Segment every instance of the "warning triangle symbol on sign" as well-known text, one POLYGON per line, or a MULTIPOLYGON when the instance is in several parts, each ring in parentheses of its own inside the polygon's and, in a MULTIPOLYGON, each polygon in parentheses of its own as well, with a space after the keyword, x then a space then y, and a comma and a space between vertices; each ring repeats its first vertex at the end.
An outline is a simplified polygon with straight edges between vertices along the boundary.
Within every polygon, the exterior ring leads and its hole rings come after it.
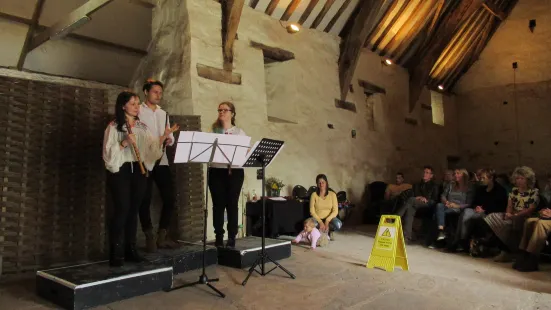
POLYGON ((383 232, 382 236, 387 237, 392 237, 388 228, 383 232))

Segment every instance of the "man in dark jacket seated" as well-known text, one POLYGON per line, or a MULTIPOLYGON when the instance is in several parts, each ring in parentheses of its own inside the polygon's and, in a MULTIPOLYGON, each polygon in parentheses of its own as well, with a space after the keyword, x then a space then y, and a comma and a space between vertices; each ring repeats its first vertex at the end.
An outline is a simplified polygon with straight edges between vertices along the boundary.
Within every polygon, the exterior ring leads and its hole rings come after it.
POLYGON ((413 222, 417 211, 421 209, 434 208, 435 205, 438 198, 438 194, 439 190, 438 185, 433 179, 433 169, 429 166, 425 166, 423 170, 423 177, 421 181, 413 185, 413 197, 409 198, 403 206, 397 211, 397 215, 401 216, 403 220, 403 231, 406 243, 411 243, 413 239, 412 234, 413 222))
POLYGON ((492 169, 481 169, 481 186, 477 187, 473 201, 471 205, 463 210, 459 218, 456 232, 454 240, 449 250, 454 251, 456 250, 461 251, 468 249, 470 240, 472 236, 474 228, 482 224, 482 220, 489 214, 496 212, 504 212, 507 206, 507 193, 505 189, 495 181, 495 171, 492 169))

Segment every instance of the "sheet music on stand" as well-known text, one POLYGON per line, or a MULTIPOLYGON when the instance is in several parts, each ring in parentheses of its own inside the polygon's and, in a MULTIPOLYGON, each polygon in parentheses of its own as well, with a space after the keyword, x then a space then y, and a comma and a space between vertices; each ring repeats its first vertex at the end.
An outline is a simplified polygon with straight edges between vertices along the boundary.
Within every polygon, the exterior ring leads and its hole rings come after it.
POLYGON ((252 148, 246 160, 242 166, 245 167, 263 167, 262 162, 268 167, 276 156, 280 153, 283 148, 284 142, 282 141, 264 138, 262 140, 255 143, 252 148))
POLYGON ((251 138, 247 136, 218 134, 201 132, 181 131, 177 143, 176 154, 175 152, 174 163, 210 163, 231 164, 232 167, 241 167, 246 161, 251 138), (213 147, 215 148, 213 153, 213 147))

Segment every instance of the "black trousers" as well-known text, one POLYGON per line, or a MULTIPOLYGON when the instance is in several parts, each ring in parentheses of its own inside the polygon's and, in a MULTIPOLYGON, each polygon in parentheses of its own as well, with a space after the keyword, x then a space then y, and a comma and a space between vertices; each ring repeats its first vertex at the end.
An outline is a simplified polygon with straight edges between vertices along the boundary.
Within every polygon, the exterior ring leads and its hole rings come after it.
POLYGON ((138 211, 143 199, 147 183, 147 179, 145 175, 141 174, 138 162, 128 163, 123 164, 118 173, 108 173, 108 183, 114 203, 114 212, 110 227, 110 237, 111 243, 122 243, 124 238, 125 245, 136 244, 137 222, 138 211))
POLYGON ((153 229, 150 208, 152 196, 153 184, 154 182, 157 186, 163 203, 158 229, 168 229, 169 227, 174 208, 174 199, 175 201, 173 179, 168 165, 160 165, 157 163, 149 174, 144 198, 139 210, 139 214, 142 230, 145 231, 153 229))
POLYGON ((209 187, 212 199, 213 207, 213 224, 216 235, 224 235, 224 211, 228 212, 227 213, 228 222, 227 226, 228 232, 228 237, 234 237, 237 235, 238 229, 239 210, 238 205, 239 198, 244 179, 244 169, 231 169, 231 174, 229 169, 225 168, 209 168, 209 187))

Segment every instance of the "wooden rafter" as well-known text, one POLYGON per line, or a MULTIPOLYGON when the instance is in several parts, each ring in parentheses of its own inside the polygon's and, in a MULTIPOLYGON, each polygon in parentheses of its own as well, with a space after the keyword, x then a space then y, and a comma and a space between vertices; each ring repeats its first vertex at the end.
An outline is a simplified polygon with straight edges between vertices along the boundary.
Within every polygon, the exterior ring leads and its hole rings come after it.
POLYGON ((284 21, 288 21, 289 19, 301 2, 301 0, 292 0, 287 7, 280 20, 284 21))
POLYGON ((232 68, 231 64, 233 63, 233 45, 237 32, 245 0, 227 0, 222 2, 222 33, 223 49, 224 63, 225 67, 232 68))
POLYGON ((272 15, 275 9, 279 3, 280 0, 271 0, 265 11, 266 14, 268 15, 272 15))
POLYGON ((310 1, 306 9, 301 16, 298 22, 298 23, 302 25, 307 20, 311 13, 319 2, 319 0, 310 0, 310 1))
POLYGON ((350 32, 347 36, 342 46, 341 53, 339 60, 339 78, 341 90, 341 100, 345 100, 349 90, 349 86, 351 82, 358 59, 363 45, 370 33, 377 20, 379 9, 384 1, 385 0, 376 0, 372 1, 363 1, 355 18, 350 32))
POLYGON ((409 69, 410 74, 409 85, 409 112, 413 111, 423 88, 429 80, 430 71, 447 45, 457 29, 461 26, 463 22, 467 19, 477 10, 481 7, 482 0, 460 0, 456 5, 456 7, 444 17, 442 22, 427 44, 428 46, 426 50, 423 54, 418 54, 414 57, 421 61, 409 69))
MULTIPOLYGON (((106 41, 94 38, 76 34, 70 33, 67 37, 77 40, 81 42, 93 44, 97 46, 104 46, 102 47, 112 48, 144 56, 148 54, 147 51, 106 41)), ((32 25, 32 20, 13 15, 8 14, 0 12, 0 18, 27 25, 32 25)), ((41 25, 37 25, 37 29, 42 31, 47 29, 48 27, 41 25)))
POLYGON ((152 9, 156 7, 156 5, 153 1, 155 0, 127 0, 132 4, 134 4, 145 8, 152 9))
POLYGON ((43 7, 45 0, 38 0, 36 3, 31 22, 30 23, 22 49, 20 55, 17 65, 17 70, 22 70, 26 57, 28 53, 31 42, 35 32, 39 26, 38 22, 42 12, 43 7))
MULTIPOLYGON (((401 4, 399 8, 397 13, 390 18, 390 14, 386 14, 381 21, 377 26, 372 33, 372 35, 377 35, 382 29, 382 32, 375 41, 371 49, 372 51, 376 50, 381 42, 396 23, 397 21, 402 15, 407 8, 411 0, 405 0, 405 2, 401 4), (383 26, 386 25, 386 27, 383 26)), ((389 11, 391 12, 395 10, 396 6, 398 5, 398 1, 394 1, 389 11)), ((421 4, 415 4, 418 6, 421 4)))
MULTIPOLYGON (((406 46, 409 46, 414 37, 418 35, 421 30, 428 22, 426 18, 423 18, 426 14, 427 7, 423 5, 417 5, 413 11, 411 16, 421 16, 418 18, 412 18, 408 19, 385 45, 380 47, 380 56, 388 55, 393 61, 397 62, 396 56, 402 54, 406 46)), ((429 16, 435 11, 433 7, 430 11, 429 16)))
POLYGON ((341 6, 337 12, 330 21, 324 30, 325 32, 329 32, 334 25, 336 23, 343 13, 348 7, 351 1, 352 0, 346 0, 341 6))
MULTIPOLYGON (((81 6, 73 11, 65 18, 56 23, 52 26, 46 30, 42 32, 33 38, 30 44, 29 48, 29 52, 36 48, 47 41, 52 37, 61 32, 65 31, 80 20, 85 17, 87 17, 108 4, 114 0, 89 0, 81 6)), ((68 30, 69 33, 75 29, 68 30)))
POLYGON ((482 5, 486 10, 496 17, 501 21, 505 20, 507 18, 507 14, 498 8, 495 4, 495 3, 490 0, 487 0, 483 2, 482 5))
POLYGON ((312 24, 310 28, 317 28, 325 16, 332 6, 334 4, 335 0, 327 0, 322 9, 312 24))

